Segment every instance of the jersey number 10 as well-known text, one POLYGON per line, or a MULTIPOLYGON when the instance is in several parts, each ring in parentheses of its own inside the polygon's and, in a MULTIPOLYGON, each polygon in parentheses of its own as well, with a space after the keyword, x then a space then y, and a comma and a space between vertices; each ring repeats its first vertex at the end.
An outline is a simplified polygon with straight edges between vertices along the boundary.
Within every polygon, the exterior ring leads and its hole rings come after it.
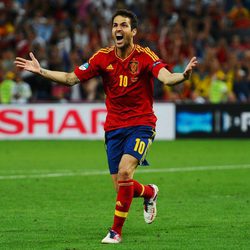
POLYGON ((119 85, 121 87, 127 87, 128 83, 128 77, 125 75, 120 75, 119 78, 120 78, 119 85))

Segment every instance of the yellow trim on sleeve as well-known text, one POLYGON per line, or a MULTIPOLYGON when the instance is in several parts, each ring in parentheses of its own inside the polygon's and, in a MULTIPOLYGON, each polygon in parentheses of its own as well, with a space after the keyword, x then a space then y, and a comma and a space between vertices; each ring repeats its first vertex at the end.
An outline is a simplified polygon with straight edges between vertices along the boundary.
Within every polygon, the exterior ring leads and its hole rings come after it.
POLYGON ((100 49, 90 57, 89 62, 98 54, 101 53, 107 54, 111 52, 112 50, 112 48, 104 48, 100 49))
POLYGON ((136 49, 138 52, 142 52, 146 54, 150 57, 151 57, 151 58, 154 62, 160 59, 159 58, 153 51, 152 51, 147 47, 145 48, 138 46, 137 45, 136 49))
POLYGON ((145 51, 150 57, 151 55, 151 58, 155 61, 159 60, 159 57, 152 51, 147 47, 146 49, 145 47, 145 51))

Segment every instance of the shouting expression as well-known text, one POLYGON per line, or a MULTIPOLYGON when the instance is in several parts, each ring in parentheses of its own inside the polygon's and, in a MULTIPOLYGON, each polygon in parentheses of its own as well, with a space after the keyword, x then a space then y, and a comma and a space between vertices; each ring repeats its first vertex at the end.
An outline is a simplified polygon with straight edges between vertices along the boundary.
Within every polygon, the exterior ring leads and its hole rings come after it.
POLYGON ((137 30, 135 29, 132 30, 131 25, 130 19, 128 17, 124 17, 119 15, 115 17, 112 26, 112 36, 114 43, 115 41, 115 46, 119 49, 125 49, 129 47, 131 44, 133 47, 133 38, 135 35, 137 30))

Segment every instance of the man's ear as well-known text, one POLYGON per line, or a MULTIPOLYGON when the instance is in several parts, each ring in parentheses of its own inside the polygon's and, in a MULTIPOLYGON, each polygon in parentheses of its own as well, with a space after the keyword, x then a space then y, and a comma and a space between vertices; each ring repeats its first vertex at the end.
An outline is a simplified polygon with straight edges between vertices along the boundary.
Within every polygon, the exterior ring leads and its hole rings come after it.
POLYGON ((133 36, 135 36, 137 33, 137 29, 135 27, 132 31, 133 36))

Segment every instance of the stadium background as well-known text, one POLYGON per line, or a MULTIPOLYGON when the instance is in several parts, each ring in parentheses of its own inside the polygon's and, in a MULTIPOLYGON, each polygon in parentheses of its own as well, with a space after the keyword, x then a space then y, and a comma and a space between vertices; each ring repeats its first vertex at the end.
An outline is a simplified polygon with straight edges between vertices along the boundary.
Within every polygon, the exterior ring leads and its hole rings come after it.
MULTIPOLYGON (((63 139, 58 130, 63 130, 63 119, 57 127, 53 126, 48 115, 43 116, 46 105, 57 115, 57 109, 68 109, 73 105, 77 106, 76 110, 86 109, 88 105, 102 110, 103 97, 101 81, 97 78, 73 88, 66 88, 28 73, 17 71, 13 64, 15 56, 28 57, 28 52, 33 51, 45 68, 68 71, 87 60, 90 55, 101 47, 110 45, 110 19, 115 9, 125 7, 132 9, 139 17, 140 25, 137 42, 149 47, 167 62, 173 71, 181 71, 192 54, 197 56, 200 64, 190 80, 175 88, 165 88, 155 81, 155 105, 169 105, 174 108, 174 113, 166 112, 167 117, 161 116, 159 120, 173 125, 177 140, 155 140, 148 156, 151 167, 137 169, 136 178, 143 183, 151 181, 160 186, 158 213, 158 220, 147 228, 143 222, 141 200, 134 200, 124 231, 124 240, 119 249, 172 249, 250 249, 250 222, 249 205, 250 189, 249 134, 250 130, 249 107, 249 34, 250 30, 249 1, 154 1, 72 0, 30 1, 26 0, 0 1, 0 144, 0 248, 8 250, 40 249, 67 250, 103 249, 100 243, 112 221, 115 194, 109 177, 103 140, 54 140, 49 132, 54 131, 63 139), (30 85, 33 95, 27 100, 28 104, 13 104, 11 89, 19 77, 30 85), (32 133, 46 132, 47 140, 27 140, 32 133), (209 141, 201 137, 217 137, 209 141), (25 139, 20 131, 27 132, 25 139), (200 139, 183 139, 188 137, 195 137, 200 139), (19 135, 13 133, 16 129, 19 135), (227 139, 231 137, 242 139, 227 139)), ((92 132, 101 129, 103 117, 91 128, 92 132)), ((82 117, 88 120, 91 113, 87 111, 82 117)), ((68 121, 64 125, 70 129, 73 124, 68 121)), ((79 113, 69 113, 77 120, 79 113)), ((110 250, 114 246, 104 246, 110 250)), ((84 139, 84 134, 78 138, 84 139)))
MULTIPOLYGON (((93 79, 86 84, 78 85, 71 89, 59 86, 54 83, 25 72, 19 72, 14 68, 13 61, 16 56, 28 57, 29 51, 33 51, 43 67, 50 69, 69 71, 73 70, 76 65, 81 65, 98 49, 112 44, 110 33, 110 22, 112 15, 116 8, 129 8, 137 14, 139 19, 139 30, 136 42, 149 47, 167 63, 172 71, 182 71, 187 61, 194 55, 198 57, 199 65, 191 80, 182 85, 171 89, 163 86, 156 81, 155 86, 155 99, 174 102, 196 102, 200 103, 209 102, 215 103, 222 102, 249 102, 250 36, 250 4, 248 0, 226 1, 219 0, 215 1, 203 0, 168 1, 126 0, 122 1, 106 0, 49 0, 45 1, 11 0, 1 0, 0 5, 0 81, 10 78, 15 81, 16 75, 20 75, 31 87, 33 96, 27 101, 36 102, 94 101, 104 99, 100 79, 93 79)), ((2 90, 2 104, 11 102, 11 98, 3 98, 5 94, 2 90)))
MULTIPOLYGON (((197 137, 205 136, 222 137, 249 137, 249 131, 250 121, 249 117, 250 87, 250 24, 249 1, 148 1, 144 0, 136 1, 129 0, 125 1, 102 0, 104 1, 79 0, 69 1, 65 0, 51 1, 7 1, 1 1, 0 8, 1 17, 0 24, 0 82, 0 100, 1 104, 46 103, 86 103, 101 102, 105 99, 100 78, 95 78, 83 84, 76 85, 71 88, 62 86, 25 71, 20 71, 14 67, 13 62, 16 56, 27 57, 29 52, 33 51, 43 67, 53 70, 72 71, 75 66, 83 64, 99 48, 112 45, 110 34, 110 22, 113 12, 118 8, 129 8, 137 14, 139 19, 139 30, 136 42, 149 47, 168 63, 170 69, 174 72, 181 72, 190 58, 194 55, 198 57, 199 65, 192 75, 191 79, 183 84, 171 88, 164 86, 155 79, 154 92, 155 102, 173 103, 177 105, 174 119, 167 119, 176 127, 173 135, 164 138, 186 137, 190 136, 197 137), (18 100, 13 90, 13 86, 20 87, 20 80, 30 87, 31 95, 25 98, 18 100), (203 104, 196 107, 191 104, 203 104)), ((10 120, 11 116, 2 113, 2 121, 10 120)), ((14 123, 18 122, 19 117, 14 117, 14 123)), ((1 127, 11 126, 10 122, 1 127)), ((12 138, 18 134, 12 133, 12 138)), ((7 133, 7 138, 11 133, 7 133)))

